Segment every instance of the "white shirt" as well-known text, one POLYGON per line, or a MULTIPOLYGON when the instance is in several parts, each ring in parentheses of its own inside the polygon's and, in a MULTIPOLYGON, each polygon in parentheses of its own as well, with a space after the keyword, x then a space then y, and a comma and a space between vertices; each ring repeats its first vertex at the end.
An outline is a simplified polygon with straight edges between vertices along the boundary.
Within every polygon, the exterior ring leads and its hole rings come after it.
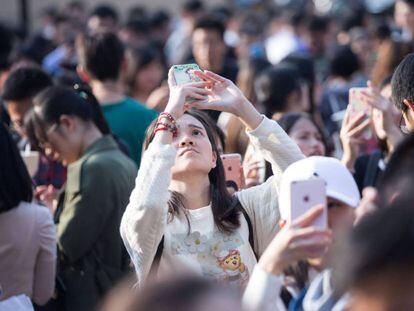
POLYGON ((174 217, 167 227, 164 236, 164 246, 163 253, 158 272, 163 275, 174 274, 181 271, 186 272, 190 270, 198 274, 214 280, 227 282, 244 287, 247 283, 256 261, 254 253, 249 243, 249 236, 248 225, 242 214, 240 215, 241 225, 233 234, 226 234, 219 231, 215 225, 211 205, 194 210, 188 210, 187 215, 191 228, 189 233, 188 223, 184 213, 174 217))

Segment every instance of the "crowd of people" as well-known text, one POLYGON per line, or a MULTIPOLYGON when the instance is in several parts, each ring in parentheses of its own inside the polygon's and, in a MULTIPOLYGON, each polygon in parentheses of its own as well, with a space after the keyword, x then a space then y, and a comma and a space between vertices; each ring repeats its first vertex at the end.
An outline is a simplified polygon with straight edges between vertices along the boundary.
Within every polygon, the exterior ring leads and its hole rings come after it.
POLYGON ((185 0, 177 17, 164 10, 151 11, 142 6, 131 7, 122 18, 115 3, 88 8, 79 0, 58 7, 48 7, 41 14, 41 29, 27 33, 1 23, 0 29, 0 310, 72 311, 205 310, 301 310, 306 311, 347 310, 410 310, 414 308, 414 208, 414 133, 414 37, 414 0, 397 0, 374 11, 365 1, 330 1, 329 11, 317 1, 231 1, 215 6, 200 0, 185 0), (175 76, 176 64, 198 64, 188 73, 190 80, 182 84, 175 76), (242 159, 236 168, 225 162, 230 153, 242 159), (323 200, 310 204, 318 193, 323 200))

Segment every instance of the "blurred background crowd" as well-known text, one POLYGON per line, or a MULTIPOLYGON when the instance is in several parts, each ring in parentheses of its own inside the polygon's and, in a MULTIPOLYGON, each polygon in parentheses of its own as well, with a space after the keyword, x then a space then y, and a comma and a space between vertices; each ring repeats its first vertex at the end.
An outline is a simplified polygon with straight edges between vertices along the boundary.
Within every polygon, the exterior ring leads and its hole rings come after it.
MULTIPOLYGON (((202 70, 212 71, 233 82, 260 113, 276 121, 298 146, 305 157, 320 156, 337 158, 352 173, 360 196, 366 187, 382 187, 382 206, 391 197, 399 176, 405 176, 403 188, 409 192, 414 180, 407 174, 412 167, 413 140, 398 145, 414 127, 411 95, 407 89, 414 78, 414 69, 400 68, 400 78, 392 78, 397 67, 405 57, 414 51, 414 0, 242 0, 214 1, 188 0, 155 9, 142 1, 128 8, 110 1, 89 7, 84 1, 54 2, 42 9, 32 28, 24 8, 31 3, 22 0, 22 20, 17 23, 0 22, 0 62, 1 168, 4 172, 0 193, 0 301, 18 294, 26 294, 37 306, 46 303, 54 292, 66 293, 66 306, 34 307, 40 310, 79 310, 76 303, 81 299, 88 306, 95 305, 114 285, 120 274, 129 268, 129 259, 119 235, 120 221, 128 201, 140 163, 147 128, 167 106, 170 93, 167 77, 169 67, 176 64, 197 63, 202 70), (87 271, 90 267, 116 267, 111 279, 89 286, 85 278, 74 278, 72 271, 87 271), (24 221, 8 213, 12 208, 34 200, 47 207, 53 216, 57 234, 49 216, 39 210, 24 221), (365 87, 361 101, 370 108, 370 115, 354 114, 348 108, 350 88, 365 87), (33 245, 24 263, 10 269, 16 254, 3 245, 33 245), (9 282, 15 287, 3 297, 3 287, 9 282), (106 158, 92 161, 103 150, 109 151, 106 158), (60 133, 61 124, 72 130, 69 135, 60 133), (390 162, 395 150, 399 150, 399 158, 390 162), (58 262, 58 278, 54 278, 56 257, 58 262), (92 149, 84 144, 98 141, 92 149), (388 179, 380 185, 384 175, 388 179)), ((400 250, 414 245, 414 236, 399 239, 413 230, 401 225, 394 241, 388 238, 403 220, 414 216, 412 211, 401 209, 399 213, 381 212, 354 232, 346 247, 365 255, 357 259, 350 278, 346 270, 338 278, 342 284, 350 284, 363 294, 376 290, 375 269, 390 268, 384 277, 398 285, 390 258, 401 259, 412 275, 414 257, 400 250), (385 245, 399 245, 398 250, 377 250, 383 261, 361 250, 376 245, 372 230, 377 230, 385 245), (387 228, 385 219, 394 218, 394 226, 387 228), (358 279, 364 272, 368 279, 358 279)), ((238 294, 199 280, 183 280, 162 284, 163 298, 150 288, 137 301, 125 298, 125 288, 134 282, 126 279, 108 297, 103 310, 124 310, 118 307, 127 302, 137 310, 165 310, 157 302, 162 299, 183 306, 181 310, 220 310, 223 306, 240 309, 238 294), (193 302, 179 300, 180 291, 196 297, 193 302), (210 295, 216 297, 210 308, 201 309, 200 305, 208 305, 210 295)), ((250 142, 243 122, 230 113, 208 110, 208 114, 217 126, 218 146, 222 153, 242 154, 244 189, 262 184, 272 175, 271 166, 250 142)), ((368 188, 361 202, 370 207, 379 196, 374 188, 368 188)), ((382 298, 397 295, 390 288, 380 287, 382 298)), ((414 302, 404 295, 402 310, 414 302)), ((410 205, 405 197, 395 205, 410 205)), ((302 290, 311 283, 307 280, 297 287, 302 290)), ((412 276, 408 274, 408 288, 412 288, 412 276)), ((397 310, 399 305, 394 306, 378 310, 397 310)), ((327 306, 308 310, 331 310, 327 306)), ((290 298, 283 299, 289 307, 290 298)))

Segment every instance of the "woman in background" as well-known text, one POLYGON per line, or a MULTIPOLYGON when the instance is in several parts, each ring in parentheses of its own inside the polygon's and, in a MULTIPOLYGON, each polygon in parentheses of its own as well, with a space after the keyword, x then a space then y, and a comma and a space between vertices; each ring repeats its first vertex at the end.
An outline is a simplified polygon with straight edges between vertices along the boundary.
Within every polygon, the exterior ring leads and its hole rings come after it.
POLYGON ((50 213, 48 209, 32 203, 33 195, 32 181, 16 146, 6 128, 0 123, 0 240, 0 310, 4 310, 9 307, 12 299, 16 303, 27 304, 25 310, 32 310, 31 303, 27 297, 31 298, 33 302, 40 305, 44 304, 51 298, 54 289, 56 262, 56 250, 55 227, 50 213))

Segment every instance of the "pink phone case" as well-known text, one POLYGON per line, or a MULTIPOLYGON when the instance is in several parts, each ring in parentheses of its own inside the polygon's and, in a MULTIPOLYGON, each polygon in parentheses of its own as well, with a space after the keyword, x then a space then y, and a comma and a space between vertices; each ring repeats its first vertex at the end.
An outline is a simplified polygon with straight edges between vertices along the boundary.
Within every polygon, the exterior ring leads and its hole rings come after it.
POLYGON ((313 224, 316 228, 325 229, 327 228, 326 189, 324 180, 320 179, 312 179, 310 180, 305 180, 292 182, 290 189, 290 220, 292 221, 296 219, 317 205, 324 205, 325 207, 324 212, 317 218, 313 224))
POLYGON ((226 181, 231 181, 235 182, 238 188, 239 191, 242 183, 241 176, 241 155, 236 153, 232 153, 234 154, 225 154, 221 155, 221 159, 223 164, 225 173, 226 181))

